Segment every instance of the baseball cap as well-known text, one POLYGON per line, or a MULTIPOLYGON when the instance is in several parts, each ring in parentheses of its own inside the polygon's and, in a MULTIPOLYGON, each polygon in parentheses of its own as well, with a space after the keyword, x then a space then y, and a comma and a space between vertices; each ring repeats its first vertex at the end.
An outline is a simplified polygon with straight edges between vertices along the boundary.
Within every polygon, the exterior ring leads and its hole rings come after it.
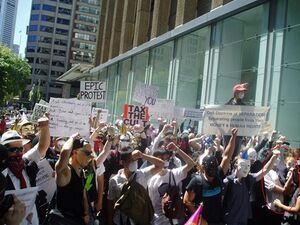
POLYGON ((233 93, 244 91, 247 91, 246 85, 244 84, 236 84, 233 88, 233 93))

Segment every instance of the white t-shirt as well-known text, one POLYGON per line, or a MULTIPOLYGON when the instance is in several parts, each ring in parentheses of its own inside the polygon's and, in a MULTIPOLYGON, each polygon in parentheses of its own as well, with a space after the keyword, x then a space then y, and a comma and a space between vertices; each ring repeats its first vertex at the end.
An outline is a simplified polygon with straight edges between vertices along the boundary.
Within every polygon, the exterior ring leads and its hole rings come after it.
MULTIPOLYGON (((118 173, 109 180, 109 184, 108 197, 107 195, 108 200, 110 200, 117 201, 121 195, 121 192, 124 184, 128 181, 124 173, 124 169, 122 169, 118 171, 118 173)), ((135 176, 136 181, 140 184, 146 189, 147 189, 147 182, 151 177, 152 175, 151 170, 154 166, 150 166, 142 169, 138 169, 135 173, 136 173, 136 178, 135 176)), ((126 215, 123 214, 122 215, 118 209, 114 214, 113 221, 115 224, 119 225, 121 220, 120 218, 121 216, 123 221, 124 221, 128 220, 127 219, 126 215)), ((131 224, 134 225, 134 221, 130 220, 131 224)))
MULTIPOLYGON (((39 146, 37 145, 35 145, 35 146, 23 155, 23 159, 26 159, 30 161, 35 161, 37 164, 40 159, 41 159, 40 154, 37 147, 39 146)), ((6 177, 7 175, 11 177, 10 178, 14 186, 15 190, 19 190, 20 188, 20 181, 8 168, 1 172, 6 177)), ((32 218, 32 225, 39 224, 39 221, 36 206, 34 206, 32 210, 33 215, 32 218)), ((22 173, 26 182, 26 186, 29 187, 31 186, 29 178, 26 173, 24 169, 22 172, 22 173)), ((20 225, 30 225, 30 223, 24 218, 20 225)))
MULTIPOLYGON (((181 167, 173 169, 172 170, 168 169, 166 174, 162 176, 159 174, 154 175, 148 182, 148 187, 149 195, 153 205, 155 214, 154 213, 154 218, 153 225, 169 225, 170 223, 168 218, 163 215, 161 201, 162 197, 158 191, 159 187, 163 184, 168 184, 169 182, 170 170, 173 174, 175 179, 176 185, 179 185, 183 179, 185 179, 187 175, 184 171, 185 166, 181 166, 181 167)), ((172 178, 171 180, 172 184, 174 184, 172 178)))

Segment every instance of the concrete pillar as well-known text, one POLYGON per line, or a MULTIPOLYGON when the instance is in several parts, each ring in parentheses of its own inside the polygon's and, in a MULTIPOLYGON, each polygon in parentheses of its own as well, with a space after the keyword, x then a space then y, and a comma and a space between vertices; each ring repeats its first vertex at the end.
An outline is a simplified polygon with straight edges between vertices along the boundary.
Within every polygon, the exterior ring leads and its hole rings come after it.
POLYGON ((107 4, 106 11, 104 28, 102 44, 101 60, 100 61, 101 64, 107 61, 109 56, 109 49, 110 45, 111 33, 112 26, 113 16, 112 17, 114 10, 115 0, 109 0, 107 4))
POLYGON ((120 54, 121 54, 133 48, 133 41, 135 25, 136 8, 137 4, 137 0, 125 0, 124 5, 123 17, 122 22, 121 40, 120 43, 120 54))
POLYGON ((151 0, 138 0, 137 5, 137 10, 135 28, 133 44, 133 47, 136 47, 148 41, 148 32, 150 20, 150 14, 151 0))
POLYGON ((102 45, 104 30, 105 18, 107 3, 108 0, 102 0, 101 9, 101 11, 99 17, 98 31, 97 36, 97 41, 95 57, 95 66, 96 66, 100 65, 102 50, 102 45))
POLYGON ((112 28, 110 44, 109 53, 109 59, 113 58, 117 56, 118 56, 120 47, 120 41, 122 26, 123 10, 124 4, 124 0, 117 0, 115 3, 113 18, 112 24, 112 28))
POLYGON ((162 34, 168 31, 168 26, 169 18, 170 14, 171 0, 155 0, 153 12, 152 26, 151 33, 151 39, 161 35, 162 34))
POLYGON ((178 0, 177 5, 176 20, 175 25, 176 27, 185 23, 195 18, 197 14, 197 0, 178 0))

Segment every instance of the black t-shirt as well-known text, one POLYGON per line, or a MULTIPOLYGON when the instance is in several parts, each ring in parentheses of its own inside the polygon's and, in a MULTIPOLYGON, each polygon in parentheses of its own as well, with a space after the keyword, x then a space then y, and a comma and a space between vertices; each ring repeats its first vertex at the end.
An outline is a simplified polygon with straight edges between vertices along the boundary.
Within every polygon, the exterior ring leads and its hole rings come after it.
POLYGON ((222 188, 223 180, 225 176, 221 167, 219 167, 218 175, 211 183, 206 180, 203 175, 196 175, 190 182, 186 188, 187 191, 191 191, 195 193, 194 204, 199 205, 203 201, 203 212, 202 214, 204 219, 206 219, 208 223, 217 223, 222 221, 222 212, 223 214, 222 205, 222 188))

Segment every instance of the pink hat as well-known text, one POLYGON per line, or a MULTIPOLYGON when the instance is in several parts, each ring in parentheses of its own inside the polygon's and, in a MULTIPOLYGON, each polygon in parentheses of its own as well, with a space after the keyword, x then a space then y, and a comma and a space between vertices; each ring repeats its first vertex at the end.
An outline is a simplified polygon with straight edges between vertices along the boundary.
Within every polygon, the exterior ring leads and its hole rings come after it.
POLYGON ((242 83, 244 84, 236 84, 233 88, 233 93, 244 91, 247 91, 247 87, 246 89, 247 83, 242 83))

